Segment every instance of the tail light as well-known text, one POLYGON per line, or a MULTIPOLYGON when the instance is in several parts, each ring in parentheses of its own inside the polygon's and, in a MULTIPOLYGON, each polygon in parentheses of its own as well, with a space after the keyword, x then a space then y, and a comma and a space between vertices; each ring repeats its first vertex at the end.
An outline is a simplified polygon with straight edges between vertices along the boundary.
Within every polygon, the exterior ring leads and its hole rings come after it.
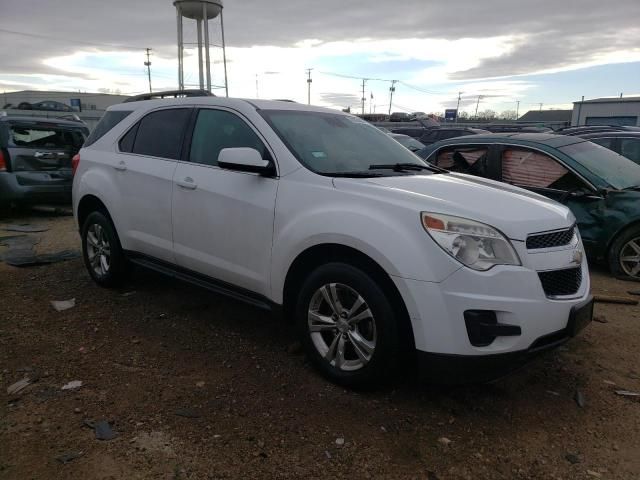
POLYGON ((5 153, 1 150, 0 151, 0 171, 6 171, 7 169, 7 164, 6 157, 5 153))
POLYGON ((72 157, 71 165, 72 167, 72 173, 74 176, 79 165, 80 160, 80 156, 81 155, 77 154, 72 157))

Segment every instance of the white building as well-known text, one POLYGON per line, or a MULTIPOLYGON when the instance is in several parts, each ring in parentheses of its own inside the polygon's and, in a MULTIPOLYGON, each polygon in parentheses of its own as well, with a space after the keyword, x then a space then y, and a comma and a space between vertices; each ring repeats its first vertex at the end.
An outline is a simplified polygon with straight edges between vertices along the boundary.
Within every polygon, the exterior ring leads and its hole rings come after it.
POLYGON ((585 125, 611 125, 634 126, 640 126, 640 97, 620 97, 616 98, 603 98, 574 102, 572 118, 572 126, 585 125))
MULTIPOLYGON (((58 102, 72 108, 76 114, 86 123, 90 130, 93 129, 108 107, 115 104, 121 103, 128 97, 124 95, 120 95, 100 93, 90 93, 47 91, 25 90, 26 91, 6 92, 0 93, 1 105, 6 109, 8 104, 14 109, 20 104, 25 102, 31 104, 48 101, 58 102)), ((47 111, 40 111, 37 116, 58 116, 70 113, 69 112, 47 111)))

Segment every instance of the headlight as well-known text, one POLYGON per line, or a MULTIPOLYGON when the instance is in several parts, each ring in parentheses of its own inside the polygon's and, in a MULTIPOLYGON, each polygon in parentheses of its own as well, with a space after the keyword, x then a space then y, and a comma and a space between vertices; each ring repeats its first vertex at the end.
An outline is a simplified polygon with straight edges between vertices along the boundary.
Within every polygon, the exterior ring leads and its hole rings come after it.
POLYGON ((438 245, 454 258, 463 264, 475 270, 484 271, 489 269, 496 265, 521 265, 517 254, 508 239, 496 229, 488 225, 464 218, 426 212, 421 212, 421 218, 423 227, 438 245))

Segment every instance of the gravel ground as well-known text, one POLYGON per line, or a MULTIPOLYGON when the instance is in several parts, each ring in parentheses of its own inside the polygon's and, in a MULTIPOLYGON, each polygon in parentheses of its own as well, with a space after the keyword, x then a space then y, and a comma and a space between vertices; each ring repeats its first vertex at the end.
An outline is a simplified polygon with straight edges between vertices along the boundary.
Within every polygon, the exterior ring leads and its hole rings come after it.
MULTIPOLYGON (((239 303, 152 273, 137 270, 126 288, 116 291, 99 288, 88 277, 80 259, 46 266, 16 269, 0 262, 0 351, 3 389, 27 376, 33 382, 19 393, 9 394, 0 411, 0 477, 8 479, 147 479, 286 478, 555 479, 640 479, 640 398, 616 396, 616 389, 640 391, 640 306, 598 304, 595 312, 608 323, 593 322, 579 337, 512 376, 489 385, 448 388, 419 383, 410 377, 377 392, 357 393, 330 384, 318 376, 297 349, 291 328, 279 319, 239 303), (86 423, 108 421, 118 437, 100 441, 86 423), (58 313, 49 301, 75 299, 75 307, 58 313), (74 379, 82 381, 80 389, 62 391, 61 387, 74 379), (78 456, 61 463, 61 455, 78 456)), ((72 217, 36 216, 0 220, 5 223, 32 222, 49 226, 36 248, 39 254, 80 247, 72 217)), ((592 274, 594 292, 622 295, 639 285, 615 280, 600 272, 592 274)))

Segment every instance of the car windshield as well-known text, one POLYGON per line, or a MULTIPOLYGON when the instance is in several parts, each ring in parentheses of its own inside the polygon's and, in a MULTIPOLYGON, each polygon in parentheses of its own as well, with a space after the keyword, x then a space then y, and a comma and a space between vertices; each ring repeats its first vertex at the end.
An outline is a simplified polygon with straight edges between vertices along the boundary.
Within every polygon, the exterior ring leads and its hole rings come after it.
POLYGON ((561 147, 558 149, 573 158, 585 168, 595 175, 601 178, 611 186, 616 189, 623 189, 640 186, 640 166, 628 159, 606 148, 591 142, 586 141, 561 147))
POLYGON ((395 140, 405 147, 414 152, 422 149, 426 146, 414 138, 407 136, 403 136, 401 137, 394 137, 395 140))
MULTIPOLYGON (((317 173, 327 175, 347 175, 351 173, 364 173, 374 175, 387 175, 398 174, 392 170, 371 170, 371 165, 394 164, 415 164, 423 167, 427 164, 389 136, 360 118, 348 115, 320 112, 289 110, 261 110, 260 113, 297 158, 304 166, 317 173)), ((419 173, 429 174, 428 170, 413 170, 406 173, 419 173)))

